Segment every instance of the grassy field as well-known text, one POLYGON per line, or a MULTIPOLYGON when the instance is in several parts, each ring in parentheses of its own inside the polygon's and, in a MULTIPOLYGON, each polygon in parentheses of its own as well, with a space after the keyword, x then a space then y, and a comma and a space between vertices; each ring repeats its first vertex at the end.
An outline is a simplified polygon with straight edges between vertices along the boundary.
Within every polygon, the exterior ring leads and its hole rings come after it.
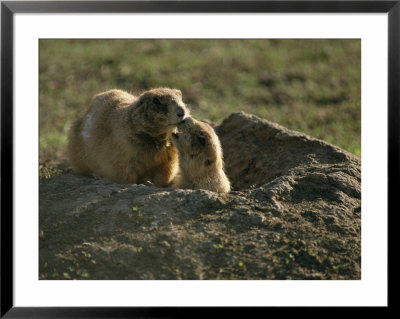
MULTIPOLYGON (((241 111, 254 114, 287 127, 327 141, 359 156, 361 151, 361 40, 40 40, 40 164, 49 167, 65 161, 68 131, 72 120, 81 114, 94 94, 112 88, 124 89, 135 94, 153 87, 165 86, 181 89, 184 101, 190 105, 193 117, 219 122, 231 113, 241 111)), ((46 174, 51 176, 51 168, 46 174)))

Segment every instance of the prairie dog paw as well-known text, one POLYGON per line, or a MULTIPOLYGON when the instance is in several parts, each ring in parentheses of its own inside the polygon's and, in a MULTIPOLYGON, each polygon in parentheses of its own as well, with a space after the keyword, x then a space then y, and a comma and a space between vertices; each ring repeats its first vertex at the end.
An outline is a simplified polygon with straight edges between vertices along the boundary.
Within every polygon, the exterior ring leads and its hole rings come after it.
POLYGON ((140 184, 151 187, 155 187, 154 183, 153 183, 150 181, 146 181, 140 184))

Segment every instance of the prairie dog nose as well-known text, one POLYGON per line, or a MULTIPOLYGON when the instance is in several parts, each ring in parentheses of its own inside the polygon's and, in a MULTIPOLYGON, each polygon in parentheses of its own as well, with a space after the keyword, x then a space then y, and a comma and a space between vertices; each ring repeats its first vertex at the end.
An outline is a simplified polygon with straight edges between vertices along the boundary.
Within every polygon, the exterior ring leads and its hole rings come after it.
POLYGON ((193 120, 191 116, 189 115, 188 115, 182 119, 178 125, 178 128, 184 129, 186 126, 186 128, 189 127, 193 125, 193 120))
POLYGON ((177 113, 176 113, 178 117, 184 117, 185 113, 184 109, 182 107, 178 106, 177 111, 177 113))

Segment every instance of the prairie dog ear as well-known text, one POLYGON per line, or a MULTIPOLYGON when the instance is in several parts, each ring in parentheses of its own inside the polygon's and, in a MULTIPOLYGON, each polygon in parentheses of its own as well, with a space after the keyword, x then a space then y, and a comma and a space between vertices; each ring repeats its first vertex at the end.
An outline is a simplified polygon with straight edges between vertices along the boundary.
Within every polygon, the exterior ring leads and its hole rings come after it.
POLYGON ((177 89, 173 89, 174 93, 175 93, 182 98, 182 92, 181 91, 177 89))

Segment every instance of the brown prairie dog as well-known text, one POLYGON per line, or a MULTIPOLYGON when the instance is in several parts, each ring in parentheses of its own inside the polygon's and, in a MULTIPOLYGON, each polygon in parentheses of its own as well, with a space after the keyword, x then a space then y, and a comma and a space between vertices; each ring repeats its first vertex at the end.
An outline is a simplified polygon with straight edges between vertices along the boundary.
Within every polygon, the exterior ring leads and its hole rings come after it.
POLYGON ((104 177, 121 184, 129 184, 142 183, 149 180, 159 187, 165 187, 169 185, 178 170, 178 156, 176 148, 171 144, 171 134, 176 130, 177 126, 189 113, 182 99, 182 95, 179 90, 166 88, 158 88, 143 92, 137 97, 121 90, 111 90, 95 95, 85 115, 74 122, 71 128, 69 138, 69 148, 70 162, 75 173, 104 177))
POLYGON ((172 140, 179 153, 179 162, 180 170, 172 185, 179 188, 200 189, 210 190, 216 192, 225 193, 230 191, 230 183, 224 172, 223 153, 219 139, 212 127, 206 123, 188 117, 182 123, 178 125, 178 132, 172 135, 172 140))

